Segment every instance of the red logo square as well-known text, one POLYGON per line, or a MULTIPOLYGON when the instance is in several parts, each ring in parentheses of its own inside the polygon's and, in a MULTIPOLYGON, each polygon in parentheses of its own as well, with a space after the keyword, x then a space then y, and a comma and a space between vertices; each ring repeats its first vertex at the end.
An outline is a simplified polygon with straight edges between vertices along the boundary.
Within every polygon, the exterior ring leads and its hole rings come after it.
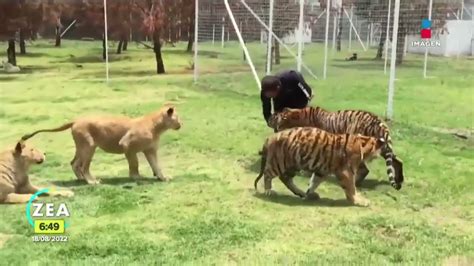
POLYGON ((421 38, 424 39, 430 39, 431 37, 431 29, 422 29, 421 32, 421 38))

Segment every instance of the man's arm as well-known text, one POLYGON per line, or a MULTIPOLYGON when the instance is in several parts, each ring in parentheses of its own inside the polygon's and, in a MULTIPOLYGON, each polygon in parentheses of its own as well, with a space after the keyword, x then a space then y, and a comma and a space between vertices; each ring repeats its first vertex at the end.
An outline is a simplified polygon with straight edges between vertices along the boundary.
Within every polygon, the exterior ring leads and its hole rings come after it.
POLYGON ((262 109, 264 118, 267 123, 271 115, 271 99, 268 98, 263 95, 263 93, 261 93, 262 109))
POLYGON ((310 100, 313 96, 312 90, 311 88, 306 82, 303 77, 301 73, 297 72, 296 71, 297 75, 299 84, 301 84, 302 88, 299 89, 304 89, 308 94, 307 96, 310 100))

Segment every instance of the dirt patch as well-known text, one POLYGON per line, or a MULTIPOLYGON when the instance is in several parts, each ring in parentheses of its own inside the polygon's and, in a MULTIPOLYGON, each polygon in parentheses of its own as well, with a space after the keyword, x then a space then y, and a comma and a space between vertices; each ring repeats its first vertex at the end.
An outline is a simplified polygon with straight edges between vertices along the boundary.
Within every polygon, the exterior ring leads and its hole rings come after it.
POLYGON ((9 234, 4 234, 0 233, 0 249, 3 248, 4 244, 10 239, 14 236, 9 234))
POLYGON ((469 266, 474 265, 474 258, 470 258, 465 256, 451 256, 444 260, 442 264, 444 266, 469 266))
POLYGON ((459 138, 466 139, 472 139, 474 132, 472 129, 462 128, 444 128, 434 127, 430 127, 428 128, 436 132, 446 134, 450 134, 459 138))

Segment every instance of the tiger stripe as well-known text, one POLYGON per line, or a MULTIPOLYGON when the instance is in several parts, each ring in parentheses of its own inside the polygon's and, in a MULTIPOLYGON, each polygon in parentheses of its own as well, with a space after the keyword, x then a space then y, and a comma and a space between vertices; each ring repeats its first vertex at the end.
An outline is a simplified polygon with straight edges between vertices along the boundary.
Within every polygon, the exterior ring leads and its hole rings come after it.
POLYGON ((355 178, 354 174, 361 162, 366 162, 379 155, 382 149, 385 145, 385 140, 360 135, 342 134, 333 134, 317 128, 312 127, 298 127, 278 132, 267 138, 263 146, 261 155, 262 159, 260 172, 254 182, 255 189, 257 189, 257 185, 262 176, 265 178, 265 188, 266 192, 271 190, 271 179, 278 176, 287 187, 295 194, 303 197, 304 193, 291 182, 297 170, 311 171, 322 176, 336 175, 341 180, 345 180, 345 186, 351 196, 347 196, 349 200, 353 201, 353 196, 350 191, 355 190, 347 185, 355 182, 346 179, 355 178), (347 176, 349 172, 353 176, 347 176))
POLYGON ((379 138, 385 138, 386 144, 382 150, 382 156, 385 161, 388 179, 392 187, 399 190, 404 180, 401 160, 397 159, 392 147, 392 140, 390 136, 390 130, 383 120, 374 114, 366 111, 356 110, 342 110, 334 112, 330 112, 318 107, 307 107, 302 109, 293 109, 285 108, 283 112, 273 115, 270 119, 269 124, 278 131, 295 127, 316 127, 331 133, 340 134, 346 133, 351 134, 359 134, 379 138), (399 169, 398 173, 395 168, 394 163, 399 169))

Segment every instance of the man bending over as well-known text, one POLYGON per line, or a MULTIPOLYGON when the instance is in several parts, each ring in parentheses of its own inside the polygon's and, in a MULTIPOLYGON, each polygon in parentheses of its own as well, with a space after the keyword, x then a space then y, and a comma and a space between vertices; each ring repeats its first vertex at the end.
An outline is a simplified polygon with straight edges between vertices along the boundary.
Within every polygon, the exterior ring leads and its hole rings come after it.
POLYGON ((285 108, 301 109, 306 107, 313 96, 311 88, 305 81, 301 73, 291 70, 289 71, 285 71, 276 75, 265 76, 261 82, 261 97, 263 113, 264 118, 267 123, 272 114, 272 101, 273 103, 273 111, 276 113, 280 112, 285 108))

